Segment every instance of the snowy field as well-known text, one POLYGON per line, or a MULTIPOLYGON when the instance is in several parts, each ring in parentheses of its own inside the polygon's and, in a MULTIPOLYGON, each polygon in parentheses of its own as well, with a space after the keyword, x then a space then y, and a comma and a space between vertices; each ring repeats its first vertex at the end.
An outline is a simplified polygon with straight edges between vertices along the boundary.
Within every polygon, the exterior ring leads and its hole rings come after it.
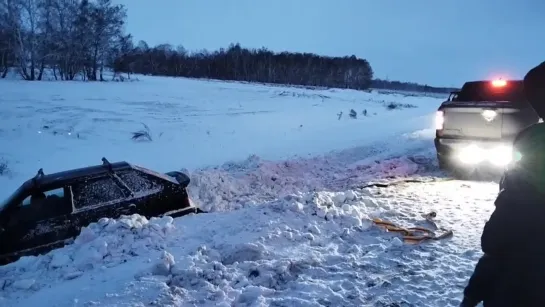
POLYGON ((444 97, 424 97, 412 94, 365 92, 334 89, 315 89, 139 76, 139 82, 109 83, 0 81, 0 162, 7 166, 0 178, 0 197, 5 197, 42 167, 46 173, 98 163, 103 155, 113 162, 123 160, 160 171, 185 170, 191 175, 190 195, 197 205, 211 213, 183 217, 146 220, 137 216, 101 221, 84 229, 74 244, 38 257, 27 257, 0 269, 0 306, 426 306, 456 306, 479 253, 480 232, 493 207, 497 184, 447 180, 436 168, 433 145, 433 114, 444 97), (381 218, 407 226, 434 227, 421 216, 432 211, 437 212, 436 224, 454 232, 453 238, 410 245, 373 225, 372 218, 381 218), (397 178, 420 179, 420 183, 403 183, 384 188, 362 187, 370 181, 391 181, 397 178), (132 133, 143 129, 147 125, 152 140, 132 140, 132 133), (358 117, 349 117, 352 108, 358 117))

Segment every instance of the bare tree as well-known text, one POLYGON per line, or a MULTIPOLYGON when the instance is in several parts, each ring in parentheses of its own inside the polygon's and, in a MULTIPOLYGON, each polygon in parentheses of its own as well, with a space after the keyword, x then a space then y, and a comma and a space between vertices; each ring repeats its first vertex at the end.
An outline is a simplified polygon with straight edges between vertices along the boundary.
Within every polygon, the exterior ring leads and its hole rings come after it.
POLYGON ((106 65, 111 66, 117 54, 113 56, 119 49, 118 45, 123 34, 123 28, 126 12, 123 6, 112 4, 112 0, 0 0, 0 65, 4 76, 7 66, 16 65, 25 80, 41 80, 46 68, 51 68, 55 77, 64 80, 72 80, 79 74, 90 80, 103 80, 103 70, 106 65))
POLYGON ((8 2, 5 0, 1 0, 0 3, 0 78, 5 78, 9 70, 9 67, 13 65, 13 54, 14 48, 13 43, 13 33, 10 20, 8 6, 8 2))
POLYGON ((436 88, 412 83, 373 79, 373 71, 368 61, 355 56, 335 57, 324 56, 311 53, 289 52, 274 52, 265 48, 255 49, 243 48, 238 43, 216 51, 201 50, 196 52, 189 52, 182 46, 175 47, 165 44, 153 47, 140 40, 135 48, 131 36, 126 34, 123 29, 126 17, 126 9, 121 5, 114 4, 114 0, 0 0, 0 78, 5 78, 10 68, 16 68, 25 80, 41 80, 47 68, 52 72, 55 79, 72 80, 79 76, 88 81, 104 80, 103 72, 106 67, 113 68, 115 73, 126 73, 128 78, 134 73, 175 76, 289 84, 307 86, 317 86, 366 89, 371 86, 385 88, 421 91, 448 91, 453 89, 436 88))

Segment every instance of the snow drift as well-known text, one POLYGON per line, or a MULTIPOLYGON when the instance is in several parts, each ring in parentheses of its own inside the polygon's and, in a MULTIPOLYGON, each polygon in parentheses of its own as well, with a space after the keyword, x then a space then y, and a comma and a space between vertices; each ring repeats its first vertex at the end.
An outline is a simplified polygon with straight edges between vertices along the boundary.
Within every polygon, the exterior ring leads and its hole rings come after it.
POLYGON ((323 191, 291 194, 275 201, 244 207, 239 210, 186 216, 175 220, 168 218, 147 220, 136 215, 115 220, 105 219, 84 229, 72 245, 38 257, 26 257, 15 263, 0 268, 1 302, 3 306, 36 306, 46 300, 53 306, 168 306, 444 306, 456 306, 466 277, 478 255, 478 245, 470 241, 478 239, 478 233, 463 231, 464 226, 479 229, 484 221, 478 217, 487 214, 491 208, 487 201, 496 193, 495 188, 484 183, 464 188, 465 182, 428 182, 417 188, 413 185, 358 189, 336 192, 323 191), (421 215, 432 209, 439 211, 438 222, 455 231, 455 238, 412 246, 404 245, 397 235, 386 233, 372 225, 371 218, 385 218, 404 225, 426 225, 421 215), (475 191, 482 191, 478 198, 482 203, 475 204, 468 200, 475 191), (441 197, 454 206, 446 207, 436 201, 441 197), (457 193, 441 195, 443 189, 457 189, 457 193), (428 198, 421 198, 423 191, 427 191, 428 198))

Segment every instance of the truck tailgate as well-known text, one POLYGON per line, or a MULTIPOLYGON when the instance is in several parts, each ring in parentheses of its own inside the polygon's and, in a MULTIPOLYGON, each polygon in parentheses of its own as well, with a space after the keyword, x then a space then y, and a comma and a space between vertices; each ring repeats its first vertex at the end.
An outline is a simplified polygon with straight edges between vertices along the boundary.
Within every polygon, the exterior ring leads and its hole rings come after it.
POLYGON ((502 109, 502 138, 511 140, 515 138, 518 133, 525 128, 539 121, 539 117, 535 111, 531 107, 528 103, 510 103, 505 105, 502 109))
POLYGON ((468 102, 450 102, 444 104, 442 108, 444 119, 443 130, 441 136, 448 138, 483 139, 502 139, 502 120, 501 109, 496 103, 468 102))

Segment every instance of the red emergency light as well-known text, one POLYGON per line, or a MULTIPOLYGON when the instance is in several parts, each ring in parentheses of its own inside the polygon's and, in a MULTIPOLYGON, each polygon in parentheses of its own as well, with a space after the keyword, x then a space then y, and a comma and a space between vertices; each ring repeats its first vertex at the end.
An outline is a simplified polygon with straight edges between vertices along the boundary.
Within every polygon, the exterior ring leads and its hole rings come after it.
POLYGON ((507 80, 497 79, 492 81, 492 86, 495 87, 503 87, 507 85, 507 81, 505 81, 507 80))

